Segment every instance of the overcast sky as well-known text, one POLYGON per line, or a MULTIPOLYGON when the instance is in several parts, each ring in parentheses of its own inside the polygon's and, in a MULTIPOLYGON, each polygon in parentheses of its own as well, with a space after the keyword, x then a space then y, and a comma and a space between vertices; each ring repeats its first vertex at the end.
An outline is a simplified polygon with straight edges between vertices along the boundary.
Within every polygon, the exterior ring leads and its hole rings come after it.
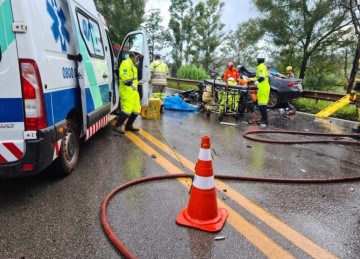
MULTIPOLYGON (((225 25, 227 30, 233 29, 234 30, 236 29, 236 25, 242 22, 246 21, 250 18, 254 18, 257 14, 254 6, 253 5, 251 0, 223 0, 225 5, 222 16, 222 20, 225 25)), ((162 25, 167 27, 169 19, 169 12, 170 0, 145 0, 146 6, 146 11, 153 9, 160 9, 164 20, 162 25)), ((194 4, 199 2, 199 0, 193 0, 194 4)))

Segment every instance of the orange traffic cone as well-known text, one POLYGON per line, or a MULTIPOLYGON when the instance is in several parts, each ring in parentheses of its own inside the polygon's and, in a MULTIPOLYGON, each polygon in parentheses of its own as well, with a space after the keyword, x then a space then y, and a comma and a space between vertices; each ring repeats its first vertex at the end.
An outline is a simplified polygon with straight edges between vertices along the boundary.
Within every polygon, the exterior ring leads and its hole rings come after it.
POLYGON ((216 194, 213 171, 210 144, 210 138, 207 136, 202 137, 200 152, 195 170, 195 174, 190 194, 188 206, 183 209, 177 217, 176 221, 178 224, 199 229, 210 232, 216 232, 221 230, 224 224, 228 214, 226 210, 221 208, 219 210, 217 206, 216 194))

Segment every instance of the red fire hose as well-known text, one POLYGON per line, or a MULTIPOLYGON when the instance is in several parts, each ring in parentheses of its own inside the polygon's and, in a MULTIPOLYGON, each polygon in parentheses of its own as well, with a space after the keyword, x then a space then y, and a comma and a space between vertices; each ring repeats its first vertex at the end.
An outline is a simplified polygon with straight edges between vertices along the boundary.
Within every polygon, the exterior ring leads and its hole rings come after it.
MULTIPOLYGON (((334 143, 346 145, 360 145, 360 142, 349 140, 348 142, 340 139, 345 137, 350 138, 360 138, 360 134, 353 135, 349 134, 316 133, 312 132, 283 131, 269 130, 259 130, 257 131, 249 131, 244 133, 243 137, 252 140, 266 143, 283 144, 296 144, 319 143, 334 143), (284 134, 301 135, 314 136, 333 137, 336 139, 328 140, 308 140, 302 141, 294 140, 273 140, 257 138, 249 135, 260 134, 271 134, 269 133, 278 134, 284 134)), ((106 235, 118 252, 126 258, 137 258, 135 254, 128 249, 115 234, 107 220, 106 211, 109 201, 119 192, 131 186, 146 182, 177 178, 192 178, 194 174, 175 174, 171 175, 166 175, 147 177, 141 178, 124 184, 113 189, 104 199, 101 205, 100 216, 102 226, 106 235)), ((239 176, 215 175, 215 179, 242 181, 264 182, 281 183, 293 183, 300 184, 298 183, 314 184, 333 183, 355 181, 360 181, 360 176, 343 178, 315 179, 297 179, 275 178, 263 178, 239 176)))

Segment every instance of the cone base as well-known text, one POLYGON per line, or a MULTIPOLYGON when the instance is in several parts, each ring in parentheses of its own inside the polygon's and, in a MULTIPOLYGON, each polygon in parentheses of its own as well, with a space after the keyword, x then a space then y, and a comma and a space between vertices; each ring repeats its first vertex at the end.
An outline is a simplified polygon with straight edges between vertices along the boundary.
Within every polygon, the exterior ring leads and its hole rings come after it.
POLYGON ((200 220, 192 218, 187 212, 187 208, 186 206, 179 214, 176 218, 176 223, 180 225, 186 226, 198 229, 209 232, 217 232, 221 230, 223 226, 228 215, 228 212, 224 209, 222 208, 218 209, 218 215, 214 219, 208 220, 200 220))

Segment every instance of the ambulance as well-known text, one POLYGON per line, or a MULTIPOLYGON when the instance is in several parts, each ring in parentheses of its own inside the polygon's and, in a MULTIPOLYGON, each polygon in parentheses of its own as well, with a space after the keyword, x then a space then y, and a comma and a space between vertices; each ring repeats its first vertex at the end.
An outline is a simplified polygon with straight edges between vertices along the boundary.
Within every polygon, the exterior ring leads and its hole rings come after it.
MULTIPOLYGON (((0 178, 27 176, 38 173, 54 162, 58 171, 64 175, 70 174, 75 168, 79 158, 80 139, 88 140, 114 117, 113 113, 119 107, 118 80, 116 72, 121 61, 129 56, 124 47, 115 58, 105 19, 97 10, 93 0, 0 0, 0 178)), ((134 46, 139 47, 144 55, 139 65, 141 87, 139 87, 143 105, 147 105, 148 91, 148 84, 150 77, 150 65, 146 33, 142 31, 128 33, 122 44, 127 50, 134 46)))

